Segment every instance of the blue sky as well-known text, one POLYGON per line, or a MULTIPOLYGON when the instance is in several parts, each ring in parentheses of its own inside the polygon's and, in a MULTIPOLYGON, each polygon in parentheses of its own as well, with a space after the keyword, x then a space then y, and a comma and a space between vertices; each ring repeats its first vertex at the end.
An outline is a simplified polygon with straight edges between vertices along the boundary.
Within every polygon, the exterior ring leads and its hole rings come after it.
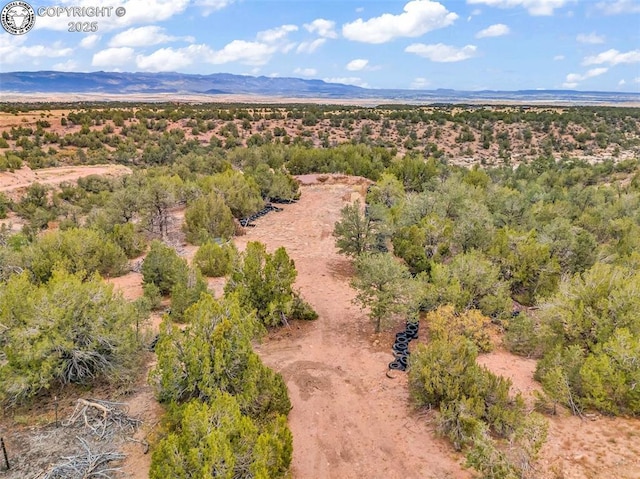
POLYGON ((640 91, 640 0, 423 0, 401 1, 357 0, 59 0, 46 3, 29 2, 36 12, 40 7, 103 6, 114 7, 110 17, 37 16, 34 29, 23 35, 0 34, 0 70, 5 71, 54 70, 69 71, 170 71, 205 74, 220 72, 254 75, 311 78, 375 88, 404 88, 476 90, 561 89, 612 91, 640 91), (94 22, 97 32, 69 33, 69 22, 94 22), (115 7, 126 8, 125 16, 115 17, 115 7))

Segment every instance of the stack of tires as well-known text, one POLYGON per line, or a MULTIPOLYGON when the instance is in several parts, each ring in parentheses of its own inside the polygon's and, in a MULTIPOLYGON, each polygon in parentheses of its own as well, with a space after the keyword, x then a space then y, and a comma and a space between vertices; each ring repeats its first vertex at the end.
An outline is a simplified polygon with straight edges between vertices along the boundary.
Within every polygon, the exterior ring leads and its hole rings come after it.
POLYGON ((282 211, 282 208, 274 206, 269 202, 264 208, 248 217, 241 219, 240 222, 241 226, 245 227, 249 226, 250 227, 256 226, 251 222, 265 215, 271 211, 282 211))
POLYGON ((392 347, 395 358, 393 362, 389 363, 389 369, 405 371, 407 367, 410 354, 409 347, 410 341, 418 338, 419 324, 418 322, 412 322, 408 321, 406 324, 405 330, 396 334, 395 341, 392 347))

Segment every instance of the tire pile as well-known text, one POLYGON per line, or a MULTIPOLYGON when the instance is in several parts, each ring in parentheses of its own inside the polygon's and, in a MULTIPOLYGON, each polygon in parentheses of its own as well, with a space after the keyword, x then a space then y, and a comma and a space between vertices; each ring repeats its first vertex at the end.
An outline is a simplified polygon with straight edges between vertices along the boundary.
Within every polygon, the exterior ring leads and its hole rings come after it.
POLYGON ((395 359, 389 364, 388 369, 405 371, 407 367, 410 354, 409 347, 410 341, 418 338, 419 324, 418 322, 411 322, 407 321, 406 326, 404 331, 396 333, 395 342, 392 347, 395 359))
POLYGON ((243 227, 255 227, 255 225, 251 222, 263 216, 272 211, 282 211, 282 208, 276 207, 272 203, 268 203, 264 208, 257 212, 247 217, 240 220, 240 225, 243 227))

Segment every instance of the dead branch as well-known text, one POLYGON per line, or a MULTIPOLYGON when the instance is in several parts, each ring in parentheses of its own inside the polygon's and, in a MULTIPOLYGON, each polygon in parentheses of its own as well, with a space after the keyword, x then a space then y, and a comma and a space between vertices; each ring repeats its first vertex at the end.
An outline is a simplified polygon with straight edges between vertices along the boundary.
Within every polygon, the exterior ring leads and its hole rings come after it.
POLYGON ((78 437, 77 438, 81 443, 85 453, 74 456, 62 457, 66 461, 54 466, 40 477, 43 479, 110 479, 114 477, 116 473, 120 471, 121 467, 109 467, 110 462, 121 461, 127 456, 118 452, 94 452, 86 441, 78 437))
POLYGON ((124 403, 120 403, 101 400, 93 400, 78 399, 76 406, 68 420, 61 422, 64 427, 75 425, 80 421, 94 434, 102 439, 113 434, 116 430, 122 433, 132 434, 143 422, 139 419, 128 415, 128 409, 124 403))

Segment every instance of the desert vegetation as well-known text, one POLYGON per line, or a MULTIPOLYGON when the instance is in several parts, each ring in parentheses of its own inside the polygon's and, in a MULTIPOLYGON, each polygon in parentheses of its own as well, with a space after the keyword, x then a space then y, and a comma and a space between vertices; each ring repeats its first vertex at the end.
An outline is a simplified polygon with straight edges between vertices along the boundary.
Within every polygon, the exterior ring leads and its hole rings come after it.
POLYGON ((410 352, 407 385, 415 408, 438 411, 436 429, 466 456, 467 465, 488 478, 536 477, 536 461, 547 435, 548 421, 565 410, 580 416, 596 411, 607 416, 640 414, 640 323, 637 318, 640 245, 640 112, 639 108, 451 106, 366 108, 308 105, 239 105, 18 104, 1 106, 0 176, 50 168, 114 163, 128 168, 126 175, 93 174, 59 182, 2 183, 0 194, 0 398, 8 422, 16 410, 50 404, 53 397, 85 391, 134 390, 140 374, 146 376, 150 353, 158 363, 148 373, 154 393, 167 412, 152 442, 151 477, 190 477, 194 470, 203 476, 273 478, 287 476, 294 442, 286 420, 291 405, 283 377, 264 364, 252 345, 267 332, 319 316, 294 285, 299 272, 285 246, 269 251, 263 243, 249 241, 241 252, 232 243, 275 204, 295 202, 302 193, 294 175, 337 173, 365 177, 369 185, 363 202, 346 202, 333 229, 337 249, 353 263, 355 302, 372 318, 372 332, 383 334, 408 320, 422 322, 423 341, 410 352), (477 364, 478 355, 499 347, 536 360, 540 390, 529 408, 523 396, 511 393, 511 382, 477 364), (133 272, 140 273, 143 294, 131 302, 103 281, 133 272), (215 296, 207 278, 224 278, 224 294, 215 296), (162 316, 160 327, 150 326, 149 315, 162 316))

